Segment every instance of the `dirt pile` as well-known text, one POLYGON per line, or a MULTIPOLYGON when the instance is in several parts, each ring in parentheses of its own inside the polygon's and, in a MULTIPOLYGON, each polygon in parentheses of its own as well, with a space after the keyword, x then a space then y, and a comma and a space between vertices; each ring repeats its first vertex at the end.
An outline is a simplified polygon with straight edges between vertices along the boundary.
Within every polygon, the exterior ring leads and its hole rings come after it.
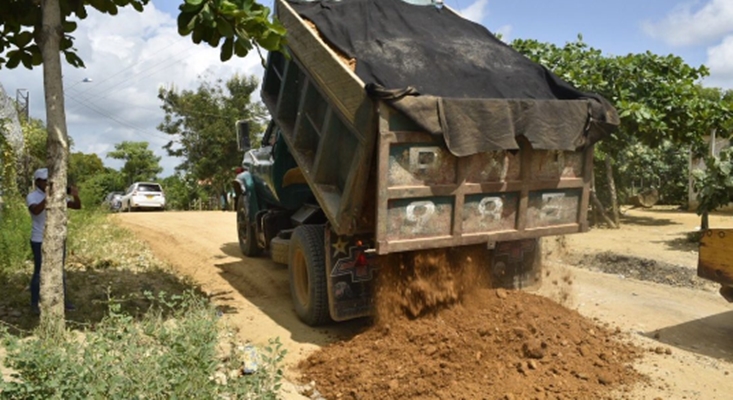
POLYGON ((600 399, 642 378, 630 366, 631 362, 642 355, 642 351, 619 341, 618 333, 598 326, 574 311, 569 310, 546 298, 523 292, 498 289, 480 289, 457 305, 416 319, 405 316, 392 318, 388 323, 384 320, 351 339, 327 346, 299 364, 304 382, 316 381, 315 389, 327 399, 600 399))

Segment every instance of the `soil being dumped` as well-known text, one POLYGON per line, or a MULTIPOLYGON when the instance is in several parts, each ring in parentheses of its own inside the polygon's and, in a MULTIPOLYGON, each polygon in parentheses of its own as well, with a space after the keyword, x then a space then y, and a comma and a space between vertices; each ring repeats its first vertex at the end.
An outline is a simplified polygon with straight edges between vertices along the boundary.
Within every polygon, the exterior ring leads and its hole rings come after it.
POLYGON ((425 255, 407 268, 403 260, 396 260, 392 273, 380 276, 378 316, 374 325, 359 335, 323 348, 299 364, 303 382, 315 382, 314 391, 327 399, 597 399, 616 397, 626 388, 643 378, 629 365, 644 352, 623 342, 618 330, 602 327, 549 299, 521 291, 486 288, 486 278, 465 266, 473 264, 470 256, 464 257, 465 263, 459 263, 449 255, 425 255))

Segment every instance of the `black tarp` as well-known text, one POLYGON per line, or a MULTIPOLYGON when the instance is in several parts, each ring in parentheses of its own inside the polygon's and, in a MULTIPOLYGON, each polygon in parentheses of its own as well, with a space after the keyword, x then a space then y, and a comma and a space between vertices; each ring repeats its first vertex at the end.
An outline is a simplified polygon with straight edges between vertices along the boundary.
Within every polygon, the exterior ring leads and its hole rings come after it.
POLYGON ((514 50, 493 35, 484 27, 461 17, 447 8, 406 3, 400 0, 344 0, 339 1, 289 2, 299 15, 315 24, 325 41, 349 57, 356 59, 356 74, 365 84, 370 96, 381 99, 406 115, 427 131, 444 137, 451 152, 459 157, 484 151, 519 148, 515 137, 524 135, 536 149, 575 150, 596 142, 618 125, 618 117, 614 108, 600 96, 580 91, 514 50))

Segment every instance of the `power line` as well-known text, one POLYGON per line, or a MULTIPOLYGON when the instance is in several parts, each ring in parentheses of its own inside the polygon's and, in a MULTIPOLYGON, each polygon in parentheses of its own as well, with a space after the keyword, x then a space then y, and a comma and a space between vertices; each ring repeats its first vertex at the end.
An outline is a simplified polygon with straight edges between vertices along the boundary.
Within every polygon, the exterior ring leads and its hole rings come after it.
MULTIPOLYGON (((107 76, 95 85, 97 87, 104 83, 134 67, 139 66, 146 62, 152 58, 161 56, 159 51, 165 48, 170 48, 176 45, 187 38, 182 37, 172 43, 167 43, 157 49, 151 53, 151 55, 143 59, 120 70, 112 74, 107 76)), ((93 89, 91 88, 81 92, 81 94, 85 93, 93 89)), ((125 82, 125 79, 114 85, 115 86, 125 82)), ((168 60, 164 60, 159 63, 154 65, 154 67, 168 60)), ((82 81, 75 83, 74 87, 75 86, 82 81)))
MULTIPOLYGON (((106 98, 112 90, 121 85, 135 83, 154 74, 169 68, 174 65, 178 64, 181 60, 187 57, 187 53, 191 51, 191 46, 182 52, 177 58, 168 58, 157 63, 143 70, 102 89, 102 90, 87 97, 88 100, 106 98), (139 76, 146 72, 148 72, 145 75, 139 76), (155 68, 162 65, 162 68, 155 68)), ((95 88, 90 88, 78 94, 84 94, 101 86, 95 84, 95 88)), ((129 69, 137 65, 132 65, 124 70, 129 69)), ((99 84, 110 80, 106 79, 99 84)), ((118 73, 114 75, 120 75, 118 73)), ((141 63, 136 64, 140 65, 141 63)))
POLYGON ((166 136, 160 136, 160 134, 145 130, 129 123, 118 119, 100 110, 86 102, 77 99, 71 96, 69 96, 70 99, 76 102, 94 112, 118 123, 131 129, 133 129, 133 133, 142 134, 140 137, 147 140, 147 136, 153 135, 163 139, 171 139, 166 136))

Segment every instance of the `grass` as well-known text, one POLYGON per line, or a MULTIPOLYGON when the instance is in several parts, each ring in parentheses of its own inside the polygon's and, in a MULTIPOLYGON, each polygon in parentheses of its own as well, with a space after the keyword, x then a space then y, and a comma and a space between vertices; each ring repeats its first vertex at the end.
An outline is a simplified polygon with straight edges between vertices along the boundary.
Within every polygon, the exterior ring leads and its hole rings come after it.
POLYGON ((68 399, 81 398, 200 398, 204 399, 237 398, 275 398, 282 375, 280 364, 284 353, 278 341, 258 350, 260 370, 256 373, 244 376, 242 368, 247 347, 235 341, 236 336, 221 321, 219 312, 192 282, 177 277, 169 267, 155 259, 148 247, 129 232, 111 222, 107 214, 98 210, 69 211, 66 270, 68 297, 78 307, 74 313, 67 313, 67 331, 63 337, 47 337, 37 330, 38 317, 30 313, 28 287, 33 268, 29 245, 30 220, 23 205, 8 212, 6 207, 0 226, 2 249, 10 249, 10 257, 0 267, 0 335, 5 353, 5 377, 0 383, 0 397, 15 399, 48 398, 68 399))
POLYGON ((22 269, 26 261, 32 259, 32 255, 29 243, 30 239, 31 221, 30 215, 22 198, 17 195, 10 195, 4 199, 5 203, 0 211, 0 255, 0 272, 14 272, 22 269))

